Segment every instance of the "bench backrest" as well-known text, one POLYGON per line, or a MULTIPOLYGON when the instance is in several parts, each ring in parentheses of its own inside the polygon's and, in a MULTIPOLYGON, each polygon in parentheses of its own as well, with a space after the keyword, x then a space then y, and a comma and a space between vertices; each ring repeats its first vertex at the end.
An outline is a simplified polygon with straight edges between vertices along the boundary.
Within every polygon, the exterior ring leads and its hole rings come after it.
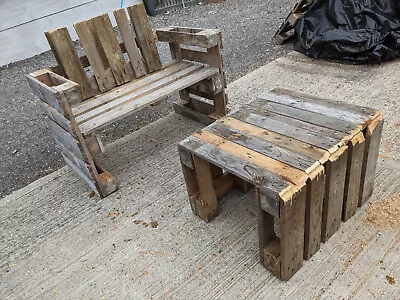
POLYGON ((152 72, 159 70, 162 66, 153 35, 143 3, 127 7, 131 26, 124 8, 113 11, 123 41, 119 43, 117 37, 108 14, 104 14, 85 21, 75 23, 74 27, 86 55, 80 57, 68 31, 65 27, 49 31, 45 33, 47 39, 58 64, 53 71, 77 83, 81 88, 83 100, 106 91, 152 72))

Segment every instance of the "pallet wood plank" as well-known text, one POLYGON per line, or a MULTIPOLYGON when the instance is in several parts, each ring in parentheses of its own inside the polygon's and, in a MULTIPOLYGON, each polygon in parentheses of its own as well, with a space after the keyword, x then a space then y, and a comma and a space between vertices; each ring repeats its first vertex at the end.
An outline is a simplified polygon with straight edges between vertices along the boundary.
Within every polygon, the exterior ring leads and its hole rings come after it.
POLYGON ((318 163, 313 158, 306 157, 291 150, 283 148, 265 140, 257 139, 248 134, 232 128, 222 123, 217 122, 203 129, 237 144, 251 149, 259 153, 284 163, 292 167, 296 168, 305 172, 310 173, 318 163))
POLYGON ((155 42, 154 43, 153 35, 147 16, 145 8, 143 3, 127 7, 127 9, 130 19, 135 31, 139 48, 146 63, 147 68, 149 72, 153 72, 158 70, 162 67, 160 59, 155 42))
POLYGON ((307 260, 313 255, 320 249, 321 239, 322 213, 324 196, 325 188, 325 169, 321 166, 313 171, 309 176, 307 184, 306 210, 305 219, 304 251, 304 259, 307 260))
POLYGON ((337 145, 340 141, 336 139, 325 136, 311 131, 307 131, 299 127, 291 125, 291 126, 281 122, 276 121, 263 117, 258 114, 256 114, 257 110, 250 111, 247 109, 241 109, 240 111, 234 112, 229 115, 234 118, 253 125, 272 131, 291 138, 299 140, 303 142, 308 143, 312 145, 329 151, 333 151, 332 148, 336 149, 337 145))
POLYGON ((186 88, 191 85, 204 79, 212 76, 216 74, 217 70, 213 68, 204 68, 196 72, 178 80, 164 87, 148 93, 143 96, 138 98, 134 101, 130 101, 125 104, 107 112, 79 125, 82 132, 86 134, 94 131, 113 122, 122 118, 136 110, 141 109, 154 103, 179 90, 186 88))
POLYGON ((70 80, 71 80, 79 85, 81 89, 83 98, 86 99, 94 96, 94 92, 90 85, 87 77, 82 65, 75 47, 73 43, 67 28, 63 27, 58 29, 52 30, 45 33, 46 37, 48 41, 52 51, 59 65, 62 66, 63 70, 70 80))
POLYGON ((169 85, 180 79, 184 78, 197 71, 203 67, 194 65, 186 68, 171 75, 163 78, 151 84, 138 89, 131 93, 124 96, 117 97, 110 102, 106 103, 99 107, 95 108, 80 115, 76 116, 76 121, 79 123, 89 120, 94 117, 116 108, 129 102, 133 101, 137 98, 160 89, 169 85))
POLYGON ((87 57, 90 63, 90 65, 94 73, 98 87, 101 92, 104 92, 109 90, 116 86, 116 82, 112 73, 105 54, 103 48, 101 47, 99 37, 95 28, 93 20, 88 20, 75 23, 74 26, 75 30, 84 49, 87 57))
POLYGON ((52 130, 53 136, 56 140, 57 141, 65 146, 65 149, 67 149, 77 157, 81 159, 81 160, 85 160, 84 155, 83 155, 79 145, 79 141, 72 136, 71 134, 66 131, 56 123, 51 120, 49 121, 51 132, 52 130))
POLYGON ((39 104, 50 119, 56 123, 66 131, 73 136, 75 136, 75 134, 73 131, 71 122, 62 115, 55 109, 46 103, 42 101, 38 101, 39 104))
POLYGON ((326 170, 326 180, 325 193, 323 207, 322 221, 321 240, 325 242, 338 230, 340 226, 342 213, 344 194, 345 181, 348 155, 347 146, 342 146, 339 150, 330 157, 325 166, 326 170))
POLYGON ((295 196, 295 197, 291 202, 291 204, 281 202, 280 215, 280 235, 281 250, 280 254, 281 270, 280 278, 283 280, 287 280, 293 276, 301 267, 303 263, 304 241, 305 215, 306 193, 306 187, 304 186, 295 196))
POLYGON ((218 209, 217 198, 214 187, 210 164, 208 161, 202 159, 195 155, 194 154, 193 158, 197 180, 198 181, 200 197, 195 201, 196 209, 196 214, 198 215, 207 222, 208 222, 215 218, 218 214, 218 209))
POLYGON ((359 206, 362 206, 368 199, 372 194, 374 185, 376 169, 377 161, 379 152, 379 148, 384 122, 382 115, 374 120, 366 129, 365 136, 366 141, 364 155, 361 179, 362 192, 360 194, 359 202, 359 206))
POLYGON ((303 129, 305 131, 313 132, 322 136, 326 136, 334 139, 338 141, 337 143, 340 141, 347 142, 354 134, 348 134, 335 130, 325 127, 315 125, 310 122, 305 121, 289 117, 284 116, 270 111, 264 110, 260 108, 255 109, 249 105, 244 106, 251 112, 259 114, 262 118, 267 118, 276 122, 285 123, 286 125, 293 126, 303 129))
POLYGON ((110 91, 100 95, 94 97, 77 105, 72 107, 72 111, 74 115, 79 115, 87 111, 100 106, 113 100, 118 97, 121 97, 130 93, 137 89, 144 87, 164 78, 179 71, 189 67, 192 64, 184 62, 179 63, 174 63, 165 67, 165 68, 156 73, 150 74, 141 78, 114 89, 110 91))
POLYGON ((221 168, 229 170, 234 175, 258 187, 263 191, 267 192, 269 197, 273 198, 276 201, 280 201, 280 192, 291 185, 283 179, 283 178, 239 157, 233 155, 219 148, 205 142, 193 136, 191 136, 179 144, 179 147, 181 147, 221 168))
POLYGON ((226 125, 232 128, 259 138, 263 139, 283 148, 288 149, 295 149, 296 152, 304 156, 312 158, 319 161, 323 165, 330 155, 328 151, 322 149, 292 138, 265 129, 236 119, 228 116, 216 121, 226 125))
POLYGON ((196 46, 204 48, 210 48, 218 45, 219 41, 219 36, 218 38, 219 30, 208 29, 202 30, 198 32, 194 33, 190 33, 185 31, 181 31, 179 27, 169 27, 156 30, 157 37, 159 41, 181 44, 189 46, 196 46))
POLYGON ((205 142, 210 144, 245 160, 251 162, 251 163, 280 176, 287 181, 292 183, 296 185, 301 185, 305 183, 308 177, 306 173, 298 169, 292 167, 286 164, 279 161, 263 155, 251 149, 227 140, 205 130, 202 130, 193 134, 193 136, 198 138, 205 142))
POLYGON ((315 125, 332 129, 342 132, 347 133, 353 133, 356 129, 361 130, 361 126, 357 124, 348 122, 332 117, 305 110, 300 109, 286 105, 266 100, 267 99, 257 99, 249 103, 249 105, 258 108, 277 113, 281 115, 303 121, 308 122, 315 125))
POLYGON ((124 58, 108 14, 104 14, 91 19, 98 36, 100 44, 103 50, 114 77, 115 81, 117 85, 121 85, 131 80, 132 79, 126 67, 124 58))
POLYGON ((360 192, 361 186, 362 168, 364 152, 365 148, 365 138, 361 132, 353 138, 348 144, 349 150, 346 175, 344 196, 343 211, 342 220, 346 221, 352 217, 357 211, 360 192))
POLYGON ((113 13, 119 28, 121 36, 124 42, 125 47, 127 52, 136 78, 144 76, 146 72, 144 61, 140 53, 136 43, 133 30, 129 23, 129 21, 125 11, 122 7, 121 9, 115 10, 113 13))
POLYGON ((183 48, 181 49, 182 57, 182 58, 187 60, 194 61, 205 64, 208 63, 208 53, 205 51, 191 49, 183 48))
POLYGON ((362 107, 344 102, 330 100, 316 97, 282 89, 273 89, 272 91, 259 95, 260 98, 302 109, 307 110, 343 120, 352 123, 366 125, 373 119, 381 113, 378 110, 362 107))

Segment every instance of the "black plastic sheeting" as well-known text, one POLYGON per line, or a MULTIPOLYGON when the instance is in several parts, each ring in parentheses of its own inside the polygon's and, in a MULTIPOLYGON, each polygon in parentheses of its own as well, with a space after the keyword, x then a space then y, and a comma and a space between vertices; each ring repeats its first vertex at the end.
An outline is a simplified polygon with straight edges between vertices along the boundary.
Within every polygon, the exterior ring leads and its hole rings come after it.
POLYGON ((314 0, 296 27, 297 38, 294 44, 295 50, 314 58, 342 60, 352 63, 376 63, 400 57, 400 0, 314 0))

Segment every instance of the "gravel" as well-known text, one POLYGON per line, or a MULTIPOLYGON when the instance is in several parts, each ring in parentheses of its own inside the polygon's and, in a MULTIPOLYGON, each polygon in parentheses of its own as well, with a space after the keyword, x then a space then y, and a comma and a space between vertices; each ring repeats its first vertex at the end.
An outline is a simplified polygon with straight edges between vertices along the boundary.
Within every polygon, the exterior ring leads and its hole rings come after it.
MULTIPOLYGON (((34 57, 15 63, 0 67, 0 118, 1 122, 0 141, 0 198, 60 168, 65 164, 55 146, 47 127, 47 122, 44 114, 36 103, 37 99, 33 95, 24 77, 27 73, 55 64, 55 60, 49 51, 34 57)), ((223 54, 228 83, 264 65, 291 50, 291 45, 276 46, 272 39, 274 33, 294 4, 294 1, 284 0, 255 0, 251 1, 233 0, 228 0, 222 3, 193 5, 186 8, 168 12, 151 18, 152 28, 174 25, 210 28, 217 28, 222 31, 224 46, 223 54)), ((150 107, 132 115, 100 132, 103 142, 107 144, 144 126, 172 112, 171 105, 173 99, 169 99, 160 105, 150 107)), ((168 57, 168 50, 165 45, 160 47, 162 61, 168 57)))

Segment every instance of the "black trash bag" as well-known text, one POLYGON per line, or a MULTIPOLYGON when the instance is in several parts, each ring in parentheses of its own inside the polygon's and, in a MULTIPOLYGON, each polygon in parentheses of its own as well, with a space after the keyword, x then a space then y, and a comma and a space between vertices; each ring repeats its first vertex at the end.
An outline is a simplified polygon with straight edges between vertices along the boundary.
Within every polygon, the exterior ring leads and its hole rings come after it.
POLYGON ((377 63, 400 57, 400 0, 314 0, 296 27, 297 38, 294 44, 295 50, 314 58, 343 60, 352 63, 377 63))

